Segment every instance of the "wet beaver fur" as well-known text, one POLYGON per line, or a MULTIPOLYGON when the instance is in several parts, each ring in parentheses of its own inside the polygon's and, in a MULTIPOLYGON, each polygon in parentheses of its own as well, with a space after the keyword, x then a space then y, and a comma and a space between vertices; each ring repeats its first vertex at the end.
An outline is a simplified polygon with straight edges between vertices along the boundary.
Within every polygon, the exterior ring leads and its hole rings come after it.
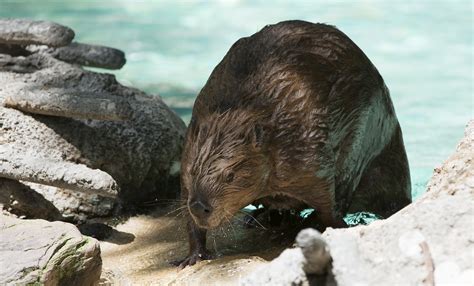
POLYGON ((265 27, 255 34, 237 41, 214 70, 196 99, 182 157, 181 168, 182 197, 189 211, 188 228, 190 247, 189 256, 177 263, 182 267, 210 257, 206 249, 206 230, 217 226, 242 208, 258 200, 270 206, 273 200, 280 208, 314 208, 323 226, 346 227, 342 218, 347 212, 368 211, 387 217, 412 202, 409 169, 400 127, 386 86, 378 71, 362 51, 343 33, 333 26, 299 21, 286 21, 265 27))

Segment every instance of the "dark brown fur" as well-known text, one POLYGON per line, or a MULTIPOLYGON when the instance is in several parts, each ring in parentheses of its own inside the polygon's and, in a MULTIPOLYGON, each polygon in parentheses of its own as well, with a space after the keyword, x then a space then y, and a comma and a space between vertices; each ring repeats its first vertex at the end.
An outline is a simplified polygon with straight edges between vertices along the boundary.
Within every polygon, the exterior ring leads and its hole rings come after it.
POLYGON ((331 26, 300 21, 287 21, 263 28, 260 32, 236 42, 213 72, 196 100, 182 159, 182 197, 187 201, 190 214, 188 225, 190 237, 190 256, 180 263, 182 267, 208 257, 205 247, 206 229, 215 227, 247 205, 257 200, 272 204, 272 197, 279 196, 278 205, 282 206, 281 195, 288 198, 288 207, 309 206, 315 208, 324 225, 336 227, 346 226, 341 217, 349 211, 369 211, 388 216, 411 202, 409 170, 401 133, 388 91, 379 73, 362 51, 342 32, 331 26), (198 216, 195 210, 196 202, 201 203, 206 212, 198 216))

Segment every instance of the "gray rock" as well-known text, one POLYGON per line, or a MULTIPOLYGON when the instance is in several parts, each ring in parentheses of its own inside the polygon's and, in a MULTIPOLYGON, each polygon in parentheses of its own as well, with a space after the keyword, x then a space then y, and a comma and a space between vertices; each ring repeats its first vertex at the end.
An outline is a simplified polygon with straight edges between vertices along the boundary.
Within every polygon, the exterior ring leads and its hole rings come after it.
POLYGON ((49 160, 45 158, 37 158, 26 156, 20 156, 23 150, 19 149, 10 149, 5 145, 0 146, 0 177, 17 180, 21 180, 49 185, 84 192, 97 193, 105 196, 116 197, 118 186, 114 179, 106 172, 96 169, 91 169, 84 165, 67 162, 49 160))
POLYGON ((314 229, 305 229, 300 231, 296 238, 297 246, 301 249, 306 260, 306 262, 304 265, 304 270, 306 274, 312 274, 321 275, 326 273, 331 261, 331 257, 329 252, 329 248, 327 244, 321 236, 321 233, 314 229))
MULTIPOLYGON (((120 201, 125 206, 141 206, 145 202, 161 199, 175 198, 179 188, 179 162, 185 131, 185 126, 181 119, 165 105, 159 96, 150 96, 138 90, 122 86, 115 79, 114 75, 86 71, 79 67, 58 60, 46 53, 36 53, 21 59, 21 67, 26 67, 22 73, 0 70, 0 102, 5 103, 6 98, 25 91, 32 91, 32 94, 53 92, 59 97, 63 91, 66 97, 71 89, 80 94, 108 94, 119 100, 127 100, 131 110, 128 120, 116 121, 94 120, 94 114, 87 119, 74 119, 71 110, 59 108, 55 116, 26 113, 10 108, 0 107, 0 142, 9 155, 4 161, 13 160, 10 165, 20 167, 13 173, 10 168, 3 167, 0 176, 55 186, 58 193, 84 191, 80 185, 95 185, 94 180, 99 178, 91 173, 102 171, 110 175, 118 185, 120 201), (68 174, 80 169, 92 174, 74 182, 75 174, 65 179, 58 175, 54 166, 67 166, 68 174), (38 180, 37 174, 42 174, 42 180, 38 180)), ((79 202, 64 212, 75 213, 80 207, 90 211, 99 210, 103 213, 107 208, 97 208, 89 201, 98 199, 87 195, 73 197, 80 201, 86 196, 88 202, 79 202)), ((79 104, 74 108, 84 115, 91 111, 79 104)), ((61 195, 57 202, 65 201, 61 195)), ((34 108, 29 112, 36 112, 34 108)))
POLYGON ((458 192, 469 193, 474 192, 474 141, 474 120, 471 120, 467 125, 464 138, 462 140, 458 145, 455 152, 441 167, 435 168, 433 175, 427 186, 427 193, 434 193, 429 196, 435 198, 438 196, 447 194, 454 195, 458 192))
POLYGON ((95 285, 99 280, 101 272, 100 244, 95 239, 83 236, 73 225, 61 222, 49 222, 42 220, 22 220, 0 215, 0 284, 17 285, 35 284, 42 285, 95 285))
POLYGON ((110 94, 90 94, 62 88, 55 88, 45 89, 41 87, 30 89, 30 85, 18 90, 12 89, 7 90, 10 95, 5 97, 4 106, 14 108, 26 112, 38 114, 83 119, 108 120, 122 120, 129 119, 132 111, 127 99, 118 97, 110 94))
POLYGON ((108 47, 96 45, 92 45, 80 43, 71 43, 70 45, 55 49, 52 53, 53 57, 66 62, 86 66, 110 69, 119 69, 126 63, 125 54, 120 50, 108 47))
POLYGON ((36 63, 29 61, 25 60, 25 58, 21 57, 12 57, 11 55, 1 54, 0 55, 0 72, 4 72, 25 73, 31 73, 36 71, 40 68, 34 64, 36 63))
POLYGON ((25 19, 0 19, 0 43, 26 45, 34 44, 45 45, 55 47, 65 46, 69 44, 75 36, 74 31, 69 28, 53 22, 45 21, 37 21, 25 19))
POLYGON ((62 214, 63 219, 67 221, 82 222, 86 221, 90 217, 102 217, 111 216, 120 211, 120 207, 115 198, 105 197, 95 194, 80 192, 72 192, 71 190, 45 185, 28 182, 22 182, 27 186, 45 198, 48 202, 52 203, 57 210, 62 214))
POLYGON ((329 270, 331 259, 328 246, 317 230, 311 229, 303 229, 297 236, 296 241, 298 247, 284 250, 281 255, 269 263, 261 266, 243 279, 242 285, 279 285, 283 286, 290 285, 334 285, 332 273, 325 275, 329 270))
POLYGON ((0 179, 0 208, 14 215, 31 219, 43 219, 51 221, 56 220, 61 220, 62 217, 58 209, 49 201, 26 185, 14 180, 4 179, 0 179))
POLYGON ((290 285, 299 286, 303 286, 310 285, 307 277, 303 269, 306 262, 304 255, 300 248, 296 248, 292 249, 286 249, 279 256, 269 263, 261 266, 249 275, 243 279, 241 285, 245 286, 262 285, 286 286, 290 285))

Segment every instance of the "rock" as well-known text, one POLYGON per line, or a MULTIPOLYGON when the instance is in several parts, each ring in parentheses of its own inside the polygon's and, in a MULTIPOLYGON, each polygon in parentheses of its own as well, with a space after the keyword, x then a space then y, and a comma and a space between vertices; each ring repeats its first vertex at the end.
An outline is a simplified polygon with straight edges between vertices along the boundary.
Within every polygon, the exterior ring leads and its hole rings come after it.
POLYGON ((308 228, 300 231, 296 238, 297 246, 301 249, 306 261, 303 268, 306 274, 312 274, 321 275, 326 273, 331 261, 331 257, 329 252, 329 248, 326 242, 322 239, 321 234, 317 230, 308 228))
MULTIPOLYGON (((28 77, 22 82, 13 82, 2 92, 3 102, 4 106, 18 109, 26 112, 47 115, 67 117, 71 118, 105 120, 124 120, 130 118, 132 111, 127 97, 116 96, 112 92, 90 89, 99 78, 91 77, 87 77, 83 82, 77 83, 82 79, 78 78, 69 79, 76 82, 67 86, 50 86, 42 84, 38 84, 38 78, 34 76, 28 77), (84 88, 78 88, 79 83, 84 88)), ((45 58, 38 55, 33 56, 26 59, 21 57, 12 57, 8 55, 0 55, 0 70, 9 71, 19 73, 32 73, 38 70, 42 65, 45 58)), ((52 84, 48 82, 44 84, 52 84)))
POLYGON ((95 285, 99 280, 101 272, 100 244, 94 239, 81 235, 77 228, 70 224, 61 222, 49 222, 42 220, 22 220, 0 215, 0 233, 1 237, 0 244, 0 284, 17 285, 35 284, 42 285, 95 285))
POLYGON ((464 138, 462 140, 458 145, 454 154, 440 167, 435 169, 432 177, 427 186, 427 192, 432 193, 429 197, 436 198, 440 195, 445 195, 446 191, 450 195, 455 195, 457 192, 470 193, 474 192, 474 141, 474 120, 471 120, 467 125, 464 138))
POLYGON ((60 212, 65 220, 68 221, 82 222, 86 220, 90 217, 101 217, 112 216, 120 211, 120 207, 115 198, 105 197, 95 194, 90 194, 82 192, 74 192, 70 190, 39 184, 27 182, 22 182, 26 185, 52 203, 60 212))
POLYGON ((264 285, 285 286, 290 285, 298 286, 309 285, 309 281, 303 269, 306 262, 302 250, 298 247, 293 249, 287 249, 282 252, 280 256, 276 258, 269 263, 261 266, 243 279, 242 284, 243 286, 264 285))
POLYGON ((103 46, 78 43, 71 43, 70 45, 55 49, 52 53, 53 57, 72 64, 77 64, 87 66, 110 69, 120 69, 126 62, 124 53, 117 49, 103 46))
MULTIPOLYGON (((332 266, 326 278, 320 279, 317 285, 330 285, 336 283, 340 285, 471 285, 474 272, 472 256, 474 249, 474 234, 471 230, 474 217, 474 209, 471 204, 474 193, 474 120, 468 124, 465 136, 459 144, 455 153, 445 162, 441 168, 437 168, 428 186, 428 191, 418 200, 387 219, 374 222, 367 226, 360 226, 344 229, 327 229, 322 236, 329 246, 332 262, 332 266)), ((298 242, 301 248, 287 250, 280 256, 245 279, 247 285, 274 285, 284 280, 284 285, 304 285, 303 269, 309 270, 303 261, 306 256, 308 261, 312 260, 309 255, 303 255, 312 236, 314 241, 320 241, 320 234, 307 232, 299 235, 298 242), (292 260, 292 264, 285 264, 292 260)), ((312 279, 308 274, 307 278, 310 284, 312 279)))
POLYGON ((0 72, 4 72, 25 73, 31 73, 38 70, 39 68, 40 67, 36 66, 34 62, 28 61, 21 57, 16 58, 9 55, 0 54, 0 72))
POLYGON ((107 173, 97 169, 93 170, 84 165, 65 162, 48 160, 44 158, 38 158, 22 156, 23 150, 19 149, 10 149, 5 146, 0 146, 0 177, 17 180, 21 180, 49 185, 84 192, 96 193, 105 196, 115 197, 117 194, 117 185, 114 179, 107 173))
POLYGON ((298 247, 284 250, 281 255, 269 263, 263 265, 244 278, 242 285, 299 285, 333 285, 332 276, 328 277, 323 276, 328 270, 330 266, 331 258, 328 247, 318 231, 313 229, 304 229, 298 234, 296 239, 298 247))
POLYGON ((23 19, 0 19, 0 43, 24 45, 36 44, 56 47, 65 46, 69 44, 75 36, 74 31, 69 28, 53 22, 45 21, 38 21, 23 19))
MULTIPOLYGON (((14 178, 25 181, 50 185, 59 198, 52 201, 61 202, 56 207, 62 211, 82 218, 101 214, 91 214, 86 212, 99 210, 91 201, 102 200, 102 195, 108 195, 101 188, 91 187, 102 194, 99 198, 88 196, 82 186, 89 187, 96 185, 95 180, 100 178, 92 174, 108 174, 117 183, 120 201, 108 205, 140 207, 146 202, 162 199, 176 198, 179 188, 179 162, 185 131, 185 124, 175 113, 166 106, 159 96, 150 96, 138 90, 122 86, 118 83, 113 75, 87 71, 77 66, 60 61, 46 53, 38 52, 23 58, 13 58, 23 72, 2 71, 0 66, 0 102, 5 103, 6 99, 30 92, 23 105, 34 103, 34 95, 52 93, 58 97, 70 95, 69 91, 73 90, 77 94, 107 94, 116 101, 126 101, 130 108, 129 119, 120 121, 96 120, 97 116, 93 114, 87 115, 90 110, 80 104, 70 109, 60 105, 51 117, 39 114, 38 108, 28 109, 29 113, 10 108, 0 107, 0 141, 5 155, 3 159, 6 165, 2 164, 0 177, 14 178), (81 190, 85 195, 74 196, 75 204, 68 208, 67 203, 73 196, 63 197, 64 192, 76 193, 81 190), (64 174, 72 176, 66 177, 58 176, 56 166, 64 166, 64 174), (80 110, 86 119, 75 118, 74 110, 80 110), (84 180, 77 176, 76 170, 84 170, 85 174, 84 180), (81 208, 89 209, 84 213, 76 213, 81 208), (18 166, 14 173, 9 166, 18 166), (41 173, 41 181, 37 178, 41 173)), ((110 179, 100 180, 110 190, 114 189, 110 179)), ((100 206, 100 212, 111 210, 100 206)))
POLYGON ((67 117, 71 118, 103 120, 124 120, 130 118, 132 110, 127 100, 110 94, 89 94, 60 88, 45 90, 39 88, 35 90, 23 90, 19 91, 11 90, 11 95, 6 97, 4 103, 5 106, 31 113, 46 115, 67 117))
POLYGON ((17 216, 32 219, 43 219, 51 221, 56 220, 61 220, 62 217, 59 211, 51 202, 47 200, 40 194, 36 192, 27 186, 15 180, 3 179, 0 178, 0 208, 17 216))

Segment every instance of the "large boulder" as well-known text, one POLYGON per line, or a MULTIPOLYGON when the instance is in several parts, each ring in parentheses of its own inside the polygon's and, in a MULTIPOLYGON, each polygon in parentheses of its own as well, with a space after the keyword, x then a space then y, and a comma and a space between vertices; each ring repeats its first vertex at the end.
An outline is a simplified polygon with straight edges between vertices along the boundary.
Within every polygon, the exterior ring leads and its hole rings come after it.
POLYGON ((425 194, 419 199, 386 220, 376 221, 367 226, 361 226, 345 229, 327 229, 321 237, 314 233, 314 241, 325 239, 333 262, 324 259, 323 247, 309 247, 312 251, 308 254, 304 247, 287 250, 280 256, 245 279, 246 285, 307 285, 316 281, 318 285, 471 285, 474 274, 472 255, 474 251, 474 232, 472 232, 474 217, 473 197, 474 193, 474 120, 468 124, 465 136, 459 144, 456 151, 441 167, 436 169, 425 194), (322 269, 328 267, 327 275, 323 277, 308 273, 308 269, 322 269), (312 262, 320 265, 307 266, 312 262), (285 279, 285 283, 274 284, 285 279), (311 258, 315 253, 317 259, 311 258), (291 259, 297 262, 288 263, 291 259))
POLYGON ((102 264, 100 256, 99 242, 92 238, 83 236, 73 225, 61 222, 49 222, 42 220, 23 220, 1 215, 0 216, 0 284, 7 285, 96 285, 100 277, 102 264))
MULTIPOLYGON (((53 202, 62 213, 75 219, 97 216, 109 215, 115 210, 121 207, 139 208, 148 203, 158 200, 176 198, 179 188, 179 161, 185 133, 185 123, 157 96, 150 96, 136 89, 124 86, 117 82, 113 75, 84 70, 81 66, 86 64, 100 67, 119 68, 125 61, 123 53, 117 49, 75 43, 61 48, 28 46, 23 55, 1 53, 21 49, 16 43, 36 43, 40 37, 23 33, 21 41, 8 34, 11 29, 3 27, 16 21, 0 21, 0 42, 6 43, 10 49, 0 49, 0 173, 0 177, 21 182, 53 202)), ((54 32, 57 26, 40 31, 54 32)), ((57 45, 68 45, 70 40, 62 42, 57 45)), ((31 21, 31 25, 47 25, 31 21)), ((52 45, 47 40, 40 43, 52 45)), ((26 25, 23 19, 20 25, 26 25)))

